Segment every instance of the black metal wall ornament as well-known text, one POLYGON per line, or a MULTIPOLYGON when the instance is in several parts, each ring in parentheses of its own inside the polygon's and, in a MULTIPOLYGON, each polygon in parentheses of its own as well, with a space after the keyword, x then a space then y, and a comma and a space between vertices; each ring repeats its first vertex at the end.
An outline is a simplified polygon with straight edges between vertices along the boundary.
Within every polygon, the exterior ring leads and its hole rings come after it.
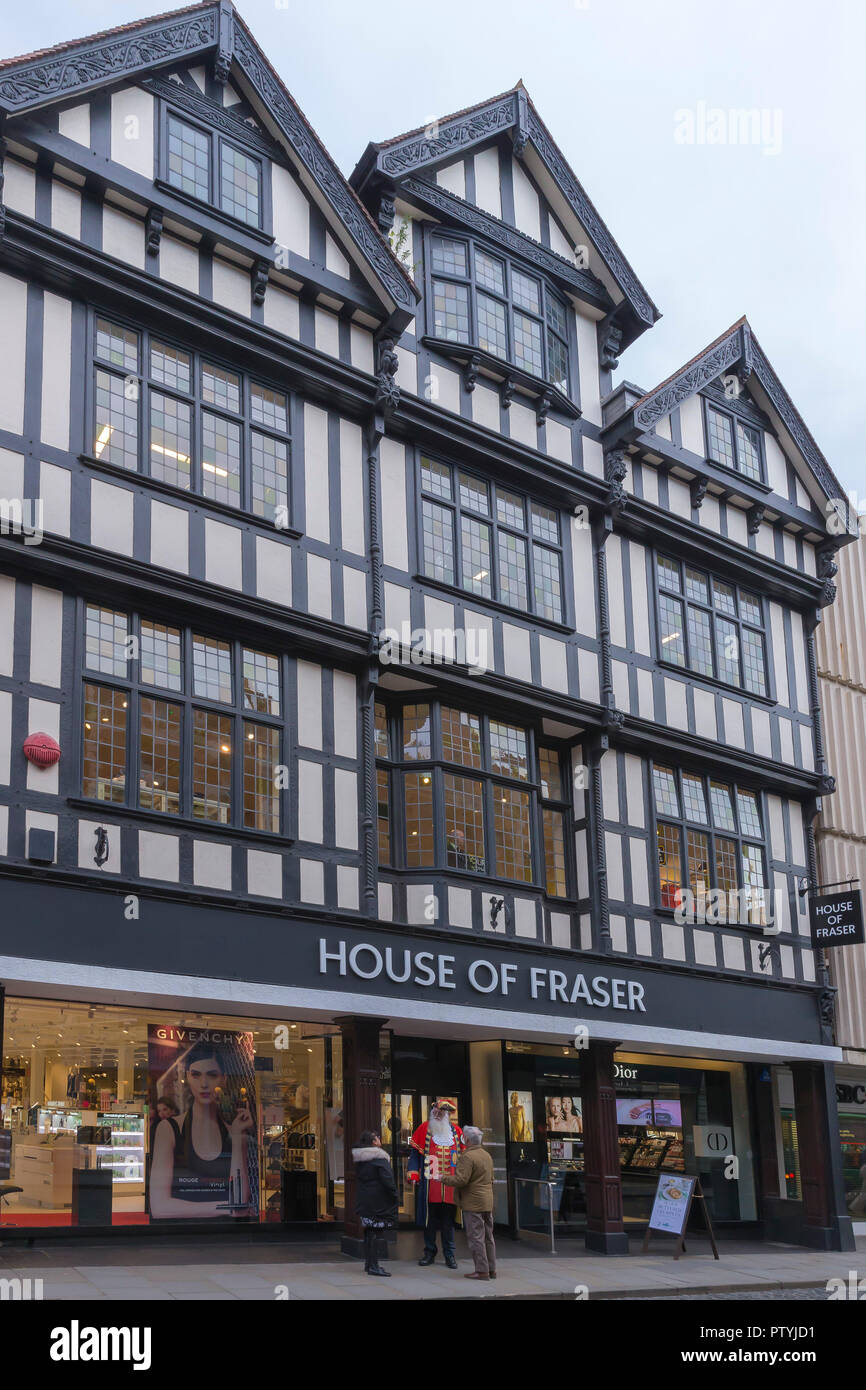
POLYGON ((101 868, 108 860, 110 856, 110 843, 106 827, 100 826, 94 831, 95 841, 94 863, 101 868))
POLYGON ((489 922, 491 928, 496 929, 500 912, 503 912, 503 926, 505 923, 505 901, 504 897, 500 896, 491 895, 489 899, 489 922))

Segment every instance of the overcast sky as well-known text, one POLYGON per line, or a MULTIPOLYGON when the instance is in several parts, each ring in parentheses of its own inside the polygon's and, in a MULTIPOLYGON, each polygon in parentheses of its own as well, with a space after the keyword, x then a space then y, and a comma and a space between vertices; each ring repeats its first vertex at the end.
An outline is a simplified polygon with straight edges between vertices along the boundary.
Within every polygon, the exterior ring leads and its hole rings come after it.
MULTIPOLYGON (((746 312, 765 351, 839 478, 866 506, 866 389, 866 106, 863 99, 866 5, 858 0, 622 0, 426 0, 239 0, 238 9, 346 175, 370 139, 382 139, 501 92, 522 77, 542 116, 663 316, 624 356, 619 374, 646 388, 662 380, 746 312), (731 142, 728 111, 756 110, 755 140, 731 142)), ((0 15, 0 53, 10 57, 167 9, 167 0, 43 0, 15 6, 6 0, 0 15)))

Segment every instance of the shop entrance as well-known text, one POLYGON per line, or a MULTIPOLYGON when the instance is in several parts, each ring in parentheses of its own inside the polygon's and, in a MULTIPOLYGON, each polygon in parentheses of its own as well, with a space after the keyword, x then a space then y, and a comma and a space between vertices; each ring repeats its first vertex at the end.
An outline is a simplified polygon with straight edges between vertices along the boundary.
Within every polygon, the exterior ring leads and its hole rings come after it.
POLYGON ((457 1107, 456 1123, 469 1123, 468 1105, 467 1049, 465 1044, 422 1039, 394 1037, 392 1043, 391 1092, 382 1091, 382 1141, 389 1145, 400 1198, 400 1225, 415 1225, 415 1189, 407 1179, 411 1137, 417 1127, 428 1118, 433 1097, 446 1095, 453 1099, 457 1107))

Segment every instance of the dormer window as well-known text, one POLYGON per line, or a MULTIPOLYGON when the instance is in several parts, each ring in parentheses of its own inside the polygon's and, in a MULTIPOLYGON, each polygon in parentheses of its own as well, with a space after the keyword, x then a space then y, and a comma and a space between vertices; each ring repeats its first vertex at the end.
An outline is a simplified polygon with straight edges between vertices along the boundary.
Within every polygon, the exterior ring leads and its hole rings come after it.
POLYGON ((260 228, 262 224, 262 166, 260 160, 244 151, 232 141, 169 112, 166 124, 166 160, 165 177, 170 186, 193 198, 219 207, 222 212, 251 227, 260 228))
POLYGON ((763 482, 761 455, 760 432, 732 415, 707 405, 706 413, 708 458, 740 473, 748 478, 759 483, 763 482))
POLYGON ((539 277, 528 273, 506 258, 495 255, 470 240, 433 233, 430 242, 430 253, 433 332, 437 338, 478 348, 552 385, 567 395, 569 388, 568 320, 565 302, 539 277))

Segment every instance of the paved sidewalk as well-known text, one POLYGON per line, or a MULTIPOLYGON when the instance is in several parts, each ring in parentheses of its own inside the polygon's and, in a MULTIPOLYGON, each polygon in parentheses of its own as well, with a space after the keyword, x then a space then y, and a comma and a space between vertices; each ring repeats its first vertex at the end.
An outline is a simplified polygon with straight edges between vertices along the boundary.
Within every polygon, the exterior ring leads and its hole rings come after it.
POLYGON ((292 1258, 291 1247, 245 1248, 242 1260, 224 1247, 165 1250, 124 1248, 125 1263, 114 1263, 121 1252, 92 1249, 80 1259, 70 1247, 16 1252, 5 1246, 0 1263, 0 1278, 42 1278, 44 1300, 65 1301, 272 1301, 279 1297, 304 1301, 386 1301, 469 1298, 574 1299, 580 1286, 586 1286, 589 1299, 753 1292, 771 1299, 785 1290, 821 1287, 833 1276, 848 1280, 849 1270, 866 1269, 866 1240, 858 1240, 859 1252, 823 1254, 780 1245, 721 1245, 721 1260, 715 1261, 696 1238, 693 1251, 675 1262, 661 1244, 657 1253, 614 1258, 592 1255, 580 1248, 553 1256, 530 1251, 503 1241, 497 1281, 484 1284, 461 1277, 472 1268, 470 1260, 460 1257, 458 1271, 448 1271, 439 1259, 432 1268, 418 1268, 414 1249, 406 1247, 404 1258, 389 1259, 390 1280, 367 1277, 359 1263, 329 1250, 316 1253, 314 1258, 292 1258))

